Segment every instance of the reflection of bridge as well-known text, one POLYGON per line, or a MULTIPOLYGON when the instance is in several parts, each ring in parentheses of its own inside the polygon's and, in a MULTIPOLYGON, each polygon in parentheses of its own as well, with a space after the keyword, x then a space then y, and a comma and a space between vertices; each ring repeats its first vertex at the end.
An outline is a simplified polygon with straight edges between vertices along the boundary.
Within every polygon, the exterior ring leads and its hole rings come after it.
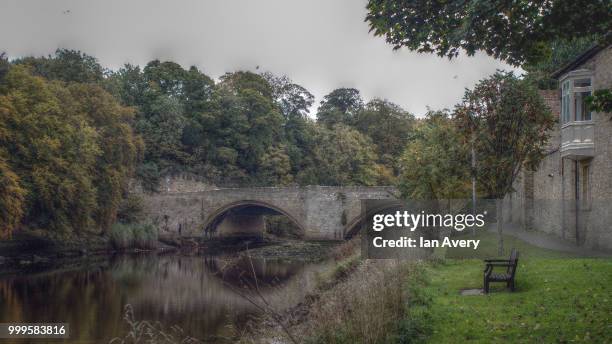
POLYGON ((145 196, 145 212, 148 218, 164 230, 186 234, 201 234, 208 231, 223 235, 245 232, 259 233, 266 227, 262 215, 271 214, 282 214, 291 219, 303 232, 306 239, 341 240, 356 226, 360 225, 361 211, 361 199, 396 199, 397 191, 392 187, 343 187, 309 186, 302 187, 227 188, 208 191, 175 193, 162 193, 145 196))

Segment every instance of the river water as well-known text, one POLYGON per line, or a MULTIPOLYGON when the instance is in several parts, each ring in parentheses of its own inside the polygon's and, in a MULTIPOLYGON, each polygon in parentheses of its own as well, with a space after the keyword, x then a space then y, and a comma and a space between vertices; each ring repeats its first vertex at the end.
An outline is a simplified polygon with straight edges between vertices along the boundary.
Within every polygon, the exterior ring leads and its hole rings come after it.
POLYGON ((113 338, 126 334, 127 326, 123 318, 125 306, 131 304, 136 320, 159 321, 166 328, 176 324, 189 336, 215 343, 222 343, 245 325, 259 311, 248 301, 256 298, 254 288, 278 310, 297 304, 316 285, 317 273, 326 263, 313 264, 295 260, 251 259, 228 256, 192 256, 147 254, 143 255, 123 255, 111 257, 104 264, 68 271, 61 270, 15 276, 0 277, 0 322, 27 322, 31 323, 52 322, 70 323, 70 343, 106 343, 113 338))

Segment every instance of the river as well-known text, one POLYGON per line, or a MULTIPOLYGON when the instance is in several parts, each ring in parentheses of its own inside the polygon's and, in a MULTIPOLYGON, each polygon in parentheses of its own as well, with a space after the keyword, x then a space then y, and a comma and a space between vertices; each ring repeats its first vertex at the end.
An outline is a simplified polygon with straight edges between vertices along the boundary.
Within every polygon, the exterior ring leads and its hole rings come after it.
POLYGON ((123 318, 125 305, 132 305, 136 320, 158 321, 166 328, 177 324, 187 335, 213 343, 223 343, 259 312, 243 294, 254 296, 255 284, 263 297, 277 309, 282 309, 296 304, 316 286, 317 274, 327 263, 307 263, 303 261, 255 258, 251 259, 234 256, 188 256, 177 254, 132 254, 109 257, 107 261, 96 265, 67 271, 59 270, 0 277, 0 322, 27 322, 31 323, 52 322, 70 323, 70 343, 107 343, 110 339, 126 334, 127 326, 123 318))

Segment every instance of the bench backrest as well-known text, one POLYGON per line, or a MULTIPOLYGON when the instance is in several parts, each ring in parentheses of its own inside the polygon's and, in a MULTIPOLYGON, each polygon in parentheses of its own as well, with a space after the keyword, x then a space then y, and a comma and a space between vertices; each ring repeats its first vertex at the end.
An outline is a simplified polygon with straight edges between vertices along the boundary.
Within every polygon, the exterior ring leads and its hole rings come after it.
POLYGON ((511 252, 509 260, 510 264, 507 269, 507 273, 512 277, 515 275, 518 264, 519 252, 514 247, 511 251, 511 252))

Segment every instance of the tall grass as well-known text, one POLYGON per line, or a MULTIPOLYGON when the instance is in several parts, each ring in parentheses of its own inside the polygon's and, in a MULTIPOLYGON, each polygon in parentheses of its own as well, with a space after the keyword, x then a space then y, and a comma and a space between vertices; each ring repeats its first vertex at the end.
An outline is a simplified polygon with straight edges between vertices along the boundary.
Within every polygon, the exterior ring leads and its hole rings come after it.
POLYGON ((152 322, 144 320, 136 320, 134 314, 132 306, 128 304, 125 306, 124 315, 124 319, 128 328, 126 332, 123 336, 112 339, 108 344, 136 344, 140 343, 159 344, 193 344, 202 343, 201 341, 184 334, 182 329, 176 325, 166 329, 160 322, 152 322))
POLYGON ((153 249, 157 247, 158 241, 158 234, 156 228, 150 224, 127 224, 117 223, 111 228, 110 235, 110 241, 112 246, 116 249, 122 250, 135 248, 142 249, 153 249))
POLYGON ((410 265, 396 261, 384 260, 377 261, 366 260, 332 289, 322 293, 318 301, 312 306, 309 318, 304 329, 305 343, 360 343, 371 344, 397 342, 400 334, 402 321, 406 315, 406 302, 407 298, 405 284, 406 277, 409 273, 410 265))

